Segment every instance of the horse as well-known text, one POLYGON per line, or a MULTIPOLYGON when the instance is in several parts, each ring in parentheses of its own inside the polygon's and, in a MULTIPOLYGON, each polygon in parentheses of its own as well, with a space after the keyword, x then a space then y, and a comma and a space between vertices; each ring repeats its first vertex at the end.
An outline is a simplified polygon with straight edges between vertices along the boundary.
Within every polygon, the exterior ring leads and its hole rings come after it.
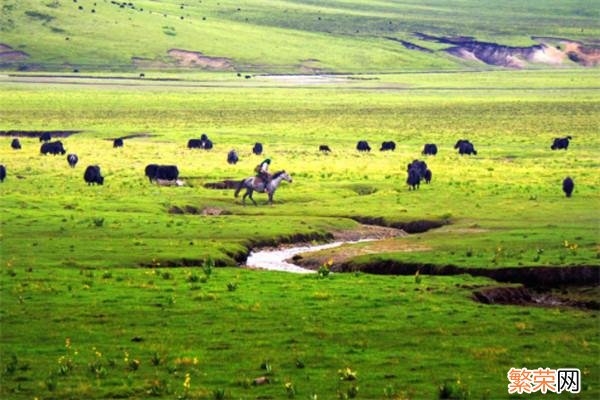
MULTIPOLYGON (((245 206, 246 197, 249 197, 256 207, 257 204, 252 195, 254 191, 261 193, 266 191, 265 185, 262 179, 256 176, 252 176, 244 179, 240 182, 234 196, 237 198, 242 189, 246 189, 246 192, 243 196, 242 202, 245 206)), ((273 205, 273 199, 274 193, 283 180, 292 183, 292 178, 284 170, 274 173, 268 185, 268 189, 267 191, 269 199, 269 204, 273 205)))

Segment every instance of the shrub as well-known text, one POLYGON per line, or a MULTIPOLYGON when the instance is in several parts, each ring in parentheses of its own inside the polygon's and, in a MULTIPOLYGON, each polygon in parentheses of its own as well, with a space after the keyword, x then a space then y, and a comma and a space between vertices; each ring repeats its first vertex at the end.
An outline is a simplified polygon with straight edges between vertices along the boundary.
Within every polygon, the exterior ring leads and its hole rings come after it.
POLYGON ((466 386, 460 382, 460 378, 455 381, 447 381, 440 385, 438 394, 440 399, 464 400, 468 399, 470 394, 466 386))

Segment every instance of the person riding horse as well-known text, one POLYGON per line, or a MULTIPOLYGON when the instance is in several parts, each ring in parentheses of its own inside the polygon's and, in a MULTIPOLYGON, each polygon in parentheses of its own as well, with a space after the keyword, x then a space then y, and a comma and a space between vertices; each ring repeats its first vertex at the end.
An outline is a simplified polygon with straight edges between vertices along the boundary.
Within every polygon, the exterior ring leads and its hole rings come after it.
POLYGON ((271 161, 268 157, 262 163, 257 166, 257 177, 261 179, 264 185, 266 190, 268 191, 267 187, 271 179, 271 175, 268 171, 271 161))

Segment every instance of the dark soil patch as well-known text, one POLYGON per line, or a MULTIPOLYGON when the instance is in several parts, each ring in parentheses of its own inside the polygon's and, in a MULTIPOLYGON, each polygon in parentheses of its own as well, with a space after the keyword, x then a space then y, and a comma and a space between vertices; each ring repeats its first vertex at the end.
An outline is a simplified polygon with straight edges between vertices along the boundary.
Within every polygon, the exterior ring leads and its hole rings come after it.
POLYGON ((378 217, 356 216, 351 216, 350 218, 360 223, 368 225, 374 225, 393 228, 400 229, 410 234, 417 233, 422 233, 432 229, 438 228, 443 226, 449 224, 449 220, 420 220, 405 222, 387 222, 384 218, 378 217))
POLYGON ((64 138, 76 134, 84 132, 80 130, 60 130, 56 131, 26 130, 7 130, 5 131, 0 131, 0 136, 17 137, 26 137, 31 138, 40 137, 42 133, 49 133, 53 137, 60 137, 64 138))
POLYGON ((407 49, 419 51, 427 53, 433 53, 433 51, 432 50, 415 44, 410 42, 395 38, 391 37, 384 37, 385 39, 397 42, 403 45, 407 49))
POLYGON ((228 180, 222 180, 224 181, 216 182, 212 182, 206 183, 202 186, 206 187, 204 188, 221 190, 228 189, 237 189, 240 181, 228 180))
POLYGON ((124 136, 112 138, 108 138, 104 140, 111 141, 112 141, 116 139, 120 139, 124 140, 127 139, 140 138, 155 137, 156 135, 148 133, 134 133, 136 134, 132 134, 124 136))
POLYGON ((573 307, 596 310, 600 309, 600 303, 595 300, 582 300, 556 295, 552 292, 529 289, 523 286, 516 287, 494 287, 481 289, 473 291, 473 296, 475 300, 485 304, 523 305, 530 306, 540 306, 547 307, 564 306, 573 307))
POLYGON ((222 215, 232 215, 229 211, 214 207, 209 207, 199 208, 194 206, 188 205, 180 207, 174 205, 168 209, 168 213, 173 214, 177 214, 181 215, 185 214, 196 215, 211 215, 215 216, 222 215))

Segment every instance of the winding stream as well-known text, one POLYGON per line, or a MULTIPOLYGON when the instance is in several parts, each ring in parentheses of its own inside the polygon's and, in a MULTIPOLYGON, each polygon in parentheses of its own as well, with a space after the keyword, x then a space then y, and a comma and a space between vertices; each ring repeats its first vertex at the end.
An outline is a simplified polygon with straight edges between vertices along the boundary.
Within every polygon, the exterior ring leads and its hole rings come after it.
POLYGON ((268 249, 251 252, 247 259, 246 264, 247 267, 260 269, 304 274, 309 273, 315 273, 316 271, 297 266, 297 265, 284 261, 293 257, 298 254, 316 251, 338 247, 345 244, 349 244, 376 240, 374 239, 362 239, 355 241, 341 241, 320 245, 313 246, 309 245, 279 249, 268 249))

